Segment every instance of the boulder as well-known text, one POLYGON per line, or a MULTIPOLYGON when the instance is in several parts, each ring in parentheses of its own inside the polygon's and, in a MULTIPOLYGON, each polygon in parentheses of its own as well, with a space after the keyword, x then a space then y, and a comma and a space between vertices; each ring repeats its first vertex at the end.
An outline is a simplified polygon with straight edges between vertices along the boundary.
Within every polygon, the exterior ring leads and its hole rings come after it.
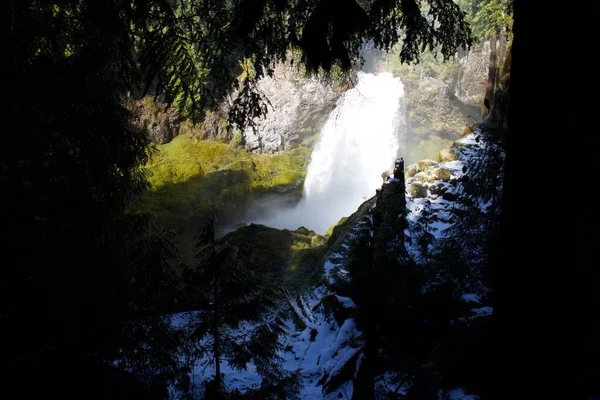
POLYGON ((414 180, 417 181, 424 183, 430 183, 434 182, 436 178, 428 173, 423 172, 419 172, 414 176, 414 180))
POLYGON ((455 149, 451 148, 448 148, 441 150, 439 156, 440 161, 444 162, 449 161, 454 161, 459 159, 459 155, 457 151, 455 149))
POLYGON ((429 168, 438 166, 438 162, 435 161, 430 159, 425 159, 421 160, 417 163, 421 171, 425 171, 429 168))
POLYGON ((316 232, 307 228, 303 226, 302 226, 293 231, 294 232, 301 235, 307 236, 311 236, 311 237, 316 235, 316 232))
POLYGON ((454 201, 458 199, 458 194, 455 193, 450 191, 447 191, 442 195, 443 199, 450 201, 454 201))
POLYGON ((421 170, 418 164, 415 163, 410 165, 406 168, 406 172, 405 174, 407 178, 412 177, 416 174, 421 171, 421 170))
POLYGON ((427 189, 421 182, 415 181, 408 186, 407 189, 408 192, 412 197, 419 198, 427 197, 427 189))
POLYGON ((448 189, 446 185, 442 183, 437 183, 429 186, 429 190, 432 194, 439 195, 443 195, 448 189))
POLYGON ((440 167, 441 168, 436 168, 431 171, 431 176, 432 176, 437 180, 441 180, 445 182, 449 182, 452 177, 452 172, 446 168, 440 167))

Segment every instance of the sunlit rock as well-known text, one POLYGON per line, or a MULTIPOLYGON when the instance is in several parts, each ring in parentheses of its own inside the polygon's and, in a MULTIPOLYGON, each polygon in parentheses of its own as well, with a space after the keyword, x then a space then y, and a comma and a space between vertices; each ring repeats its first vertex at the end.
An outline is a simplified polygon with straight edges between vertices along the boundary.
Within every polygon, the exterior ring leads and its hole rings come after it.
POLYGON ((430 171, 432 177, 436 180, 443 180, 441 181, 448 182, 452 177, 452 172, 446 168, 440 167, 441 168, 436 168, 430 171))
POLYGON ((296 147, 305 140, 319 132, 336 106, 337 101, 345 88, 340 85, 332 85, 328 80, 318 77, 305 77, 293 66, 286 64, 278 64, 275 68, 273 76, 262 78, 258 84, 259 89, 269 101, 268 113, 253 120, 256 125, 255 130, 249 125, 243 132, 245 146, 248 151, 259 153, 275 153, 279 151, 296 147))
POLYGON ((417 163, 421 171, 425 171, 429 168, 432 167, 436 167, 438 166, 438 162, 435 161, 430 159, 425 159, 418 161, 418 163, 417 163))
POLYGON ((430 183, 434 182, 436 178, 432 175, 428 173, 422 172, 418 172, 414 177, 415 181, 418 181, 424 183, 430 183))
POLYGON ((421 170, 418 164, 415 164, 417 163, 409 165, 406 169, 406 177, 412 177, 416 174, 421 171, 421 170))
POLYGON ((422 184, 424 183, 417 181, 413 181, 407 188, 407 192, 413 197, 418 198, 422 198, 427 196, 427 188, 422 184))

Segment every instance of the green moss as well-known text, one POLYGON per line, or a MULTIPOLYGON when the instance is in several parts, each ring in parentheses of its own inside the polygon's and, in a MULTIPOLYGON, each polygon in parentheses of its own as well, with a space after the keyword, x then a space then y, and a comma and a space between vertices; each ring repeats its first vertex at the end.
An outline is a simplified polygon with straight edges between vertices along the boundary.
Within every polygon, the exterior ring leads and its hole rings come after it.
POLYGON ((295 231, 281 230, 260 225, 253 224, 241 228, 224 236, 219 240, 238 247, 240 256, 254 268, 271 272, 282 279, 289 290, 299 290, 314 282, 315 277, 320 276, 319 265, 327 250, 324 238, 313 231, 309 231, 301 228, 295 231))
POLYGON ((146 97, 142 98, 141 102, 144 108, 150 110, 152 113, 156 114, 162 112, 163 112, 163 107, 162 107, 156 102, 154 100, 152 96, 144 96, 146 97))
POLYGON ((237 146, 243 146, 244 142, 244 140, 243 136, 240 132, 236 132, 234 135, 232 143, 237 146))
POLYGON ((193 252, 193 234, 187 232, 195 230, 194 218, 210 209, 223 216, 242 212, 247 201, 253 197, 268 193, 294 191, 301 191, 310 157, 310 148, 297 148, 284 153, 273 155, 260 155, 249 153, 240 147, 208 140, 200 140, 187 136, 177 136, 168 144, 158 145, 146 167, 147 178, 152 188, 142 202, 141 210, 157 214, 166 226, 177 232, 176 240, 183 258, 189 258, 193 252))

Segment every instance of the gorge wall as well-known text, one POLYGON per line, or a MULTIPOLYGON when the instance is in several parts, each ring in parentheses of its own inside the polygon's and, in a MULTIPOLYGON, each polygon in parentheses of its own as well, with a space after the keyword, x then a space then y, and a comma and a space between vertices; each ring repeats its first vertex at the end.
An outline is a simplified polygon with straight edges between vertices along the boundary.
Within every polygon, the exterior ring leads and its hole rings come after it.
MULTIPOLYGON (((274 69, 274 74, 259 81, 258 90, 266 99, 268 113, 262 117, 253 119, 254 127, 247 127, 243 132, 239 132, 227 122, 228 103, 224 102, 218 110, 207 112, 202 121, 194 123, 188 119, 182 118, 174 107, 169 107, 160 101, 160 97, 154 98, 148 96, 134 102, 132 107, 136 117, 134 122, 137 127, 146 131, 153 142, 159 144, 169 143, 173 139, 181 134, 202 140, 212 140, 243 145, 250 152, 271 154, 297 147, 303 143, 309 147, 313 145, 311 140, 322 128, 341 94, 351 86, 344 78, 306 77, 296 65, 278 64, 274 69)), ((235 97, 234 92, 229 99, 235 97)))
POLYGON ((397 49, 385 54, 374 51, 369 52, 366 65, 372 72, 389 71, 401 79, 405 87, 408 148, 410 150, 405 156, 408 163, 413 163, 421 159, 436 159, 440 150, 450 147, 453 141, 459 138, 466 126, 481 120, 481 109, 485 92, 490 50, 489 41, 472 47, 469 51, 458 52, 455 58, 444 62, 440 56, 430 52, 423 53, 420 64, 410 65, 400 63, 397 49))
POLYGON ((260 153, 272 153, 295 147, 319 133, 336 104, 337 100, 350 85, 320 77, 304 77, 296 66, 278 64, 275 69, 273 76, 262 79, 257 86, 269 101, 268 114, 262 118, 255 119, 255 128, 249 127, 243 131, 244 145, 248 151, 260 153))

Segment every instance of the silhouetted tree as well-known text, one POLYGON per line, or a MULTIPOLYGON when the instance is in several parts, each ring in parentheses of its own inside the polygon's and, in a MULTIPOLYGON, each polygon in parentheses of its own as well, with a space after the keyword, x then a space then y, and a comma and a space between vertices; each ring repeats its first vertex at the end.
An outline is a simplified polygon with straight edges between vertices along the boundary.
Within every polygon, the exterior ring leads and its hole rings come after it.
POLYGON ((494 264, 496 301, 492 320, 494 369, 490 371, 487 398, 500 399, 512 396, 511 388, 519 387, 519 397, 587 399, 600 393, 598 365, 600 320, 597 310, 600 305, 600 257, 597 248, 600 238, 600 221, 597 206, 598 192, 591 192, 574 197, 559 188, 564 183, 575 188, 583 188, 596 179, 600 171, 596 156, 599 145, 600 130, 596 120, 588 118, 599 108, 595 95, 600 88, 597 81, 587 72, 599 70, 599 59, 590 53, 597 41, 596 27, 600 4, 593 1, 579 2, 577 6, 545 7, 543 2, 515 0, 509 112, 506 158, 499 240, 494 264), (558 52, 554 44, 544 39, 543 33, 558 29, 565 47, 558 52), (551 173, 536 175, 533 188, 531 176, 526 171, 541 165, 552 166, 551 173), (532 118, 531 103, 544 100, 544 119, 532 118), (552 70, 546 70, 539 62, 550 54, 557 54, 552 70), (552 200, 547 202, 542 188, 550 188, 552 200), (562 167, 577 164, 577 174, 562 167), (567 80, 555 80, 556 70, 567 80), (574 132, 573 136, 565 137, 563 132, 574 132))
MULTIPOLYGON (((131 20, 125 17, 130 10, 118 2, 36 1, 4 1, 0 7, 2 40, 0 51, 6 73, 3 111, 6 116, 0 123, 3 141, 0 151, 0 185, 3 195, 0 211, 5 231, 3 245, 8 267, 0 283, 0 313, 6 338, 2 345, 8 380, 30 383, 21 386, 23 398, 38 393, 70 398, 86 386, 90 396, 119 395, 120 381, 170 382, 176 373, 166 355, 176 350, 169 338, 146 352, 141 345, 159 331, 168 337, 169 329, 161 321, 160 308, 165 303, 172 280, 168 263, 175 253, 166 235, 151 216, 136 214, 136 207, 147 186, 141 166, 147 159, 148 141, 144 134, 131 128, 122 96, 137 78, 131 33, 131 20), (144 353, 145 364, 154 367, 141 371, 142 364, 128 361, 139 357, 139 352, 144 353), (116 370, 115 364, 126 364, 131 368, 116 370)), ((144 384, 131 384, 141 390, 144 384)))
POLYGON ((299 379, 296 374, 285 371, 281 365, 281 357, 277 353, 282 348, 278 339, 285 332, 283 319, 278 311, 278 304, 281 297, 278 293, 278 286, 272 274, 253 270, 243 263, 237 253, 237 248, 228 244, 216 244, 214 238, 214 217, 206 220, 197 237, 198 241, 200 266, 195 270, 186 270, 186 279, 195 290, 197 303, 201 308, 199 322, 192 334, 212 356, 215 367, 215 379, 207 385, 205 398, 220 398, 226 390, 221 378, 221 363, 225 361, 231 367, 238 370, 246 369, 250 363, 254 364, 258 373, 262 378, 261 393, 264 399, 297 398, 299 379))

